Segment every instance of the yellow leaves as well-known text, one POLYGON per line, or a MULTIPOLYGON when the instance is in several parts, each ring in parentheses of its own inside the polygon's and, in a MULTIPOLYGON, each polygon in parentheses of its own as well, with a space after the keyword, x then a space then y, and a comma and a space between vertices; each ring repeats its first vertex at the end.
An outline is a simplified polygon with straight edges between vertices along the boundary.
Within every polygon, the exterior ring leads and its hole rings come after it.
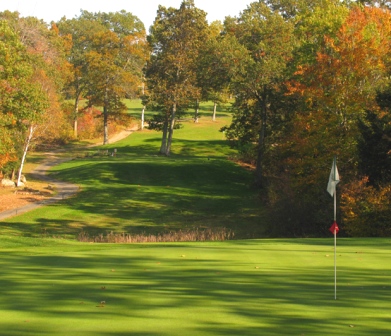
POLYGON ((298 81, 294 80, 292 80, 285 83, 287 88, 287 92, 286 95, 291 95, 295 94, 304 95, 304 94, 306 91, 307 87, 303 84, 298 81))
POLYGON ((353 7, 335 36, 324 36, 322 45, 316 53, 315 63, 303 64, 299 65, 294 73, 296 79, 287 84, 288 94, 299 94, 306 97, 307 103, 311 106, 314 101, 327 108, 337 110, 352 105, 356 111, 372 108, 375 104, 376 89, 381 87, 386 79, 387 73, 385 64, 388 60, 390 52, 391 18, 390 12, 374 8, 367 8, 353 7))
POLYGON ((391 227, 388 228, 391 200, 391 185, 385 185, 375 188, 368 183, 369 181, 368 176, 355 180, 343 185, 341 196, 341 212, 343 215, 343 220, 345 231, 349 234, 357 236, 368 236, 389 234, 391 227))
POLYGON ((294 75, 303 75, 307 69, 308 68, 302 65, 300 65, 296 68, 298 69, 294 72, 294 75))

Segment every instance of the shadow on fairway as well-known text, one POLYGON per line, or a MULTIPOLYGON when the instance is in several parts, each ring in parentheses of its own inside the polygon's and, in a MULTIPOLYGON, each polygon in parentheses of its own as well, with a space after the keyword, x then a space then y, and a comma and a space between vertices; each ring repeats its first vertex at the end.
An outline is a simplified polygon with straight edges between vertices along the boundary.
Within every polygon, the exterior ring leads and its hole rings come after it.
POLYGON ((156 233, 189 228, 225 227, 234 230, 237 237, 259 237, 263 233, 262 210, 255 192, 249 190, 251 175, 225 159, 195 157, 178 159, 161 157, 151 158, 135 157, 126 161, 113 158, 101 158, 82 160, 66 163, 69 167, 61 170, 61 174, 54 176, 59 179, 69 180, 82 186, 77 196, 35 211, 23 217, 23 221, 18 222, 18 217, 1 223, 0 227, 35 236, 48 235, 61 236, 66 235, 75 236, 84 230, 93 235, 110 232, 149 233, 156 233), (27 217, 33 218, 32 223, 27 217))
MULTIPOLYGON (((334 302, 328 274, 323 268, 314 268, 309 272, 307 268, 296 263, 283 269, 276 268, 254 269, 254 262, 229 258, 225 254, 209 256, 207 247, 193 248, 189 250, 182 246, 172 246, 168 254, 159 253, 159 249, 145 250, 143 256, 136 250, 129 249, 129 253, 112 251, 107 255, 104 249, 70 253, 66 255, 27 255, 21 252, 5 254, 0 262, 2 269, 6 269, 0 279, 0 285, 3 290, 0 310, 16 314, 0 322, 0 334, 9 336, 45 334, 100 335, 265 335, 275 336, 288 335, 389 335, 389 330, 385 326, 387 322, 383 309, 390 306, 391 294, 385 287, 389 285, 387 280, 391 275, 390 270, 386 271, 386 277, 380 277, 369 270, 361 271, 356 268, 344 267, 340 277, 340 299, 334 302), (181 258, 184 249, 189 255, 181 258)), ((143 249, 142 245, 134 249, 143 249)))
MULTIPOLYGON (((171 159, 175 158, 182 159, 186 158, 209 157, 217 157, 222 158, 226 155, 230 154, 232 150, 226 140, 208 140, 210 141, 198 140, 173 139, 172 149, 170 157, 171 159)), ((105 147, 113 148, 114 147, 119 147, 118 151, 118 155, 124 154, 128 157, 151 155, 158 156, 163 156, 159 154, 159 151, 161 138, 150 138, 144 140, 142 144, 130 145, 126 145, 118 146, 122 144, 113 144, 105 147)), ((130 143, 128 139, 126 143, 130 143)))

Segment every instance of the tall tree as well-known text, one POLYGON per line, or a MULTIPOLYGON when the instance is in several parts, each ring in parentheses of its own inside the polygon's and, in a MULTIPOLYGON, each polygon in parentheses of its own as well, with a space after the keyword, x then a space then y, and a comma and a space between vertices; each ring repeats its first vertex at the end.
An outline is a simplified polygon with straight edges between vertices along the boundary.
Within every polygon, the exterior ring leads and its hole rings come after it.
POLYGON ((92 48, 91 44, 93 39, 93 36, 103 29, 101 25, 98 21, 81 16, 81 17, 68 20, 64 17, 57 24, 60 35, 70 40, 71 44, 71 49, 68 55, 68 60, 71 65, 71 77, 67 83, 65 90, 67 97, 74 99, 73 120, 74 137, 78 138, 78 119, 81 112, 80 105, 80 100, 86 95, 89 81, 87 72, 88 66, 86 55, 92 48))
POLYGON ((223 26, 220 21, 215 21, 210 24, 208 31, 208 38, 202 47, 202 51, 197 72, 198 85, 201 89, 202 99, 207 100, 211 100, 214 104, 212 120, 215 121, 217 104, 220 103, 227 102, 230 92, 230 65, 232 65, 232 59, 233 49, 241 47, 238 44, 234 45, 230 39, 222 37, 223 26))
POLYGON ((237 97, 239 111, 243 110, 240 106, 245 105, 257 115, 258 123, 258 144, 256 165, 255 184, 260 186, 264 185, 263 160, 268 119, 272 110, 271 108, 273 93, 278 91, 284 81, 284 75, 294 47, 293 23, 283 17, 280 11, 274 11, 264 3, 260 1, 251 3, 241 14, 237 19, 229 19, 225 21, 225 28, 227 36, 233 35, 237 40, 247 51, 247 57, 236 64, 232 78, 232 87, 237 97))
POLYGON ((151 102, 155 102, 162 107, 162 116, 160 126, 163 132, 160 152, 165 155, 170 156, 171 146, 178 108, 186 106, 191 101, 200 97, 200 90, 197 85, 197 66, 202 44, 207 39, 207 28, 206 13, 195 7, 193 0, 184 0, 178 9, 159 6, 157 16, 151 29, 148 38, 152 51, 151 59, 146 68, 146 78, 151 102))
POLYGON ((364 120, 367 126, 378 126, 374 124, 370 125, 367 110, 376 114, 379 110, 376 103, 377 91, 387 85, 387 63, 389 59, 390 14, 385 10, 355 6, 349 8, 329 2, 328 7, 319 8, 305 18, 309 26, 301 26, 299 34, 308 30, 308 40, 303 42, 298 50, 301 54, 295 59, 296 71, 293 76, 295 80, 288 85, 291 93, 296 94, 297 99, 302 99, 303 104, 291 118, 285 132, 276 144, 273 152, 278 154, 273 162, 273 171, 278 173, 279 185, 280 189, 274 188, 275 198, 285 202, 278 208, 281 214, 281 208, 290 208, 295 210, 289 213, 290 226, 296 234, 320 233, 325 226, 325 211, 330 203, 323 186, 329 171, 328 167, 333 155, 337 155, 339 159, 339 167, 346 186, 359 179, 359 150, 358 146, 364 135, 368 138, 371 128, 365 127, 359 128, 360 122, 364 120), (316 35, 317 32, 324 32, 326 28, 329 33, 316 35), (333 19, 325 21, 325 16, 333 19), (276 192, 284 189, 283 193, 276 192))
POLYGON ((87 97, 89 105, 103 106, 104 144, 108 143, 108 127, 109 119, 118 117, 126 108, 122 101, 124 97, 137 91, 142 79, 142 70, 148 55, 144 26, 138 18, 125 11, 113 13, 91 13, 87 11, 82 11, 80 17, 70 21, 63 19, 59 22, 59 29, 64 34, 71 34, 74 42, 70 60, 74 68, 74 75, 70 85, 73 89, 75 100, 75 121, 79 110, 79 101, 83 93, 87 97))
POLYGON ((3 167, 7 162, 21 160, 21 152, 24 158, 27 151, 29 135, 26 131, 33 128, 39 120, 47 106, 47 96, 39 82, 34 81, 34 73, 33 60, 28 53, 26 48, 22 43, 18 35, 5 20, 0 20, 0 67, 2 71, 0 71, 0 137, 6 141, 0 141, 0 161, 3 167))
MULTIPOLYGON (((316 113, 324 113, 327 121, 334 121, 334 127, 342 133, 350 134, 350 141, 346 140, 342 143, 349 144, 354 147, 357 142, 357 121, 364 116, 364 111, 376 109, 376 97, 377 91, 386 85, 388 80, 387 73, 388 54, 390 49, 391 17, 389 12, 376 8, 362 8, 355 6, 350 11, 345 21, 334 37, 325 36, 323 44, 316 54, 315 62, 299 65, 295 74, 298 81, 292 81, 291 92, 297 92, 304 96, 312 113, 305 116, 310 123, 315 122, 314 118, 318 119, 316 113)), ((351 156, 352 151, 341 151, 347 153, 351 156)))

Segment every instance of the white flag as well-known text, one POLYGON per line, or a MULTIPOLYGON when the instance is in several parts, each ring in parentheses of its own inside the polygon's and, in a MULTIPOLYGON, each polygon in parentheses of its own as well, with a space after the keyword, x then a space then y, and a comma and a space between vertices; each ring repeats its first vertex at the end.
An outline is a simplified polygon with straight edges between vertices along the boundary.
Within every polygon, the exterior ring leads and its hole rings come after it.
POLYGON ((331 170, 327 187, 327 190, 331 196, 334 196, 334 194, 336 190, 336 185, 340 182, 339 177, 339 175, 336 163, 336 159, 334 158, 331 170))

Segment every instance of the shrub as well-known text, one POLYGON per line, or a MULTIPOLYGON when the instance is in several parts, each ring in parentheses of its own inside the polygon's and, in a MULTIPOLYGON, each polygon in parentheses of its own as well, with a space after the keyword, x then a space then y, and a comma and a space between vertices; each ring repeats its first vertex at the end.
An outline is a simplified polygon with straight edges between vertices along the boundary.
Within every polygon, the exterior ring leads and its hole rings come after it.
POLYGON ((354 181, 343 187, 341 197, 341 211, 343 218, 343 224, 345 232, 352 236, 358 237, 389 236, 391 233, 391 225, 390 221, 391 215, 391 185, 389 184, 376 188, 368 183, 368 176, 358 180, 354 181))

